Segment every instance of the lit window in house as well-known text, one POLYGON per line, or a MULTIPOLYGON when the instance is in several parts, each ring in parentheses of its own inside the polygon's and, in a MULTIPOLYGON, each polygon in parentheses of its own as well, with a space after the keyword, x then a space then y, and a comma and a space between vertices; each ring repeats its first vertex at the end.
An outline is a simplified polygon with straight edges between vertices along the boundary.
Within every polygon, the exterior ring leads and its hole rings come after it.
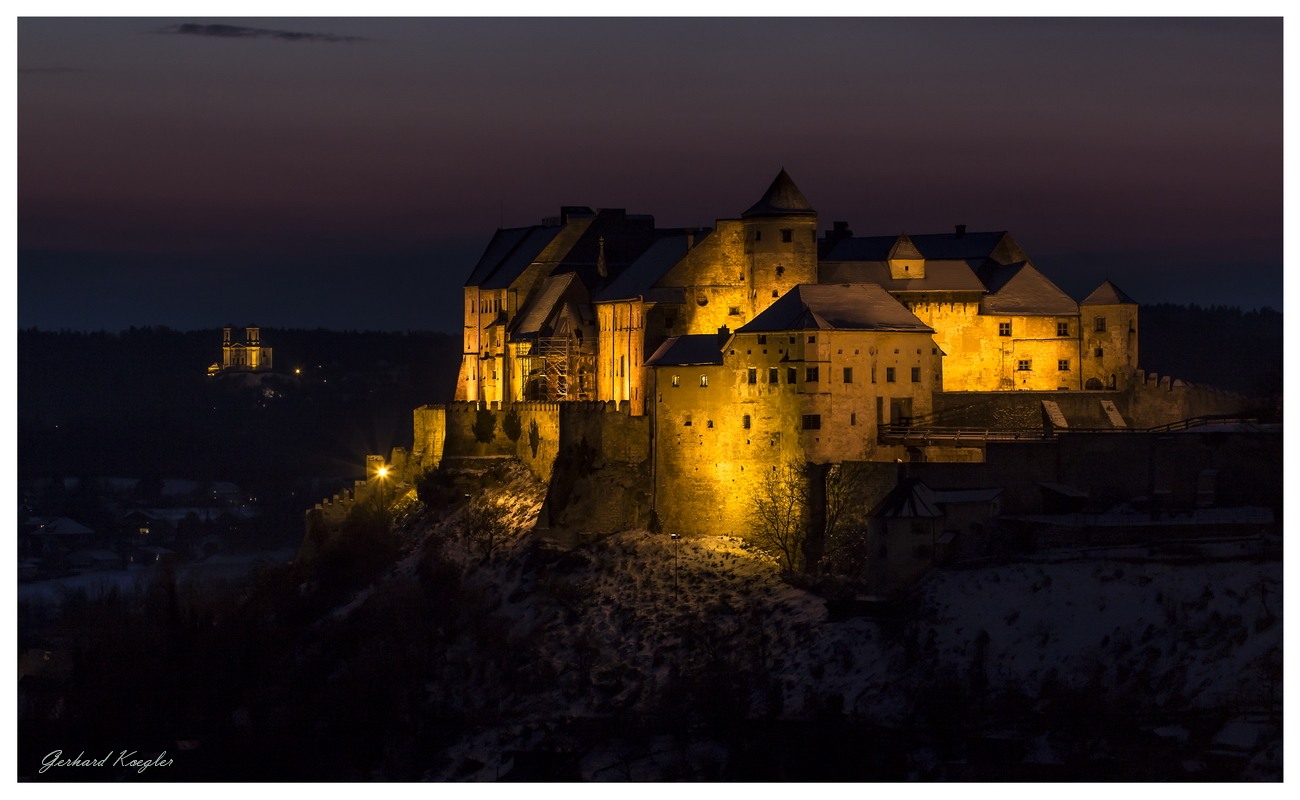
POLYGON ((1057 337, 1069 337, 1069 326, 1068 322, 1058 322, 1057 327, 1057 337))
POLYGON ((749 368, 747 371, 747 384, 757 384, 757 372, 756 368, 749 368))
POLYGON ((998 323, 999 336, 1006 337, 1011 336, 1011 322, 998 323))
POLYGON ((671 384, 674 388, 680 386, 680 375, 673 375, 671 379, 671 384))
POLYGON ((773 367, 768 369, 768 384, 774 384, 778 383, 778 368, 773 367))
POLYGON ((699 385, 702 387, 708 387, 708 375, 701 375, 700 378, 699 385))
POLYGON ((895 367, 886 367, 886 382, 896 382, 895 371, 895 367))
POLYGON ((843 383, 847 384, 851 384, 853 381, 853 372, 852 368, 843 368, 843 383))
POLYGON ((1031 371, 1031 360, 1026 359, 1024 360, 1019 360, 1017 370, 1020 371, 1031 371))
POLYGON ((781 229, 782 243, 788 243, 792 242, 793 229, 781 229))
POLYGON ((1058 360, 1058 371, 1070 371, 1070 363, 1068 359, 1064 359, 1062 360, 1058 360))
POLYGON ((820 415, 802 415, 802 428, 805 430, 816 430, 820 429, 820 415))
POLYGON ((742 425, 744 429, 751 429, 751 415, 745 414, 747 415, 743 415, 742 421, 742 425))
POLYGON ((815 382, 819 381, 819 367, 807 367, 806 369, 805 382, 815 382))
POLYGON ((1095 332, 1106 332, 1106 317, 1096 317, 1095 320, 1095 332))
POLYGON ((911 367, 911 382, 920 382, 921 380, 920 373, 921 371, 919 367, 911 367))

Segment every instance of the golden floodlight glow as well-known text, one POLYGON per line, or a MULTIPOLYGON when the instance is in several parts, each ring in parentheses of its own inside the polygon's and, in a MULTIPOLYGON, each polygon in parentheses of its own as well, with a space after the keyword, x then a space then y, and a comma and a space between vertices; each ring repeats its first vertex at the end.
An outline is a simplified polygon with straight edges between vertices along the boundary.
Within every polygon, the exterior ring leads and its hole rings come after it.
POLYGON ((378 476, 383 477, 387 475, 388 470, 385 466, 378 469, 378 476))

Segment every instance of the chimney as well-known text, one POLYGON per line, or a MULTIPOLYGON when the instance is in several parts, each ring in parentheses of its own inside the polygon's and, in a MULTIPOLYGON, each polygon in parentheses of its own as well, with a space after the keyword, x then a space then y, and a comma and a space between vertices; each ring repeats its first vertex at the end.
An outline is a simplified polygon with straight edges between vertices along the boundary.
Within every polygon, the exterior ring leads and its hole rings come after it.
POLYGON ((728 327, 724 325, 718 329, 718 341, 717 345, 719 350, 722 350, 730 336, 731 335, 728 327))
POLYGON ((961 239, 965 234, 967 226, 963 224, 959 224, 955 226, 955 239, 961 239))
POLYGON ((597 269, 598 275, 602 278, 608 278, 608 273, 604 248, 605 241, 603 236, 598 239, 599 251, 597 263, 597 269))

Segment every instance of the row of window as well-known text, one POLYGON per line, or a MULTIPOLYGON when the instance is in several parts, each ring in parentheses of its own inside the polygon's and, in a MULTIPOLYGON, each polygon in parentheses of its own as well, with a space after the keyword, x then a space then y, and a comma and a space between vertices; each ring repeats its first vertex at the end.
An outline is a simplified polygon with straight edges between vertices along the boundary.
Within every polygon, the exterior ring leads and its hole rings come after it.
MULTIPOLYGON (((820 367, 806 367, 804 382, 820 382, 820 367)), ((758 368, 747 368, 746 384, 758 385, 758 368)), ((772 384, 779 383, 779 367, 768 368, 767 383, 772 384)), ((798 379, 797 368, 789 367, 785 369, 787 374, 787 384, 796 384, 798 379)), ((853 384, 853 368, 842 368, 842 383, 853 384)), ((921 383, 921 367, 912 367, 910 371, 911 382, 921 383)), ((887 366, 885 380, 890 383, 896 382, 896 368, 887 366)), ((678 388, 681 384, 681 375, 672 375, 671 385, 678 388)), ((699 377, 699 386, 708 387, 708 374, 699 377)), ((1021 361, 1022 369, 1028 369, 1029 361, 1021 361)), ((1068 361, 1062 361, 1065 366, 1061 369, 1068 369, 1068 361)), ((874 368, 871 382, 875 382, 874 368)))
MULTIPOLYGON (((1032 371, 1032 359, 1023 359, 1018 361, 1018 371, 1032 371)), ((1058 361, 1058 371, 1070 371, 1070 359, 1062 359, 1058 361)))
MULTIPOLYGON (((779 232, 781 236, 781 241, 785 243, 790 243, 793 239, 793 229, 781 229, 779 232)), ((762 241, 762 230, 755 230, 754 235, 754 241, 762 241)))
MULTIPOLYGON (((1010 337, 1012 334, 1012 322, 999 322, 998 327, 999 337, 1010 337)), ((1057 337, 1070 337, 1069 322, 1057 322, 1057 337)), ((1104 332, 1107 330, 1106 325, 1106 318, 1099 317, 1094 319, 1094 330, 1097 332, 1104 332)))
MULTIPOLYGON (((801 426, 803 430, 816 430, 820 429, 820 415, 802 415, 801 426)), ((742 425, 743 429, 752 429, 752 420, 751 415, 746 414, 742 416, 742 425)), ((686 414, 683 423, 683 427, 691 427, 693 423, 691 414, 686 414)), ((850 425, 856 425, 856 413, 851 413, 850 425)), ((706 420, 706 427, 710 429, 714 428, 714 420, 706 420)))

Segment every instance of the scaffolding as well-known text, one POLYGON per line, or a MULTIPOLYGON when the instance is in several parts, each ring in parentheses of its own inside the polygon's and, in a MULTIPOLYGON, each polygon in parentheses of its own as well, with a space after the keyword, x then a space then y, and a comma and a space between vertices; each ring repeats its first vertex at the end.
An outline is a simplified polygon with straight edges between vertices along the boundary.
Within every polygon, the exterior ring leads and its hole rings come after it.
POLYGON ((591 383, 594 375, 594 355, 578 345, 569 337, 539 337, 529 353, 519 355, 527 384, 535 382, 536 390, 536 399, 550 401, 591 400, 593 396, 591 383))

